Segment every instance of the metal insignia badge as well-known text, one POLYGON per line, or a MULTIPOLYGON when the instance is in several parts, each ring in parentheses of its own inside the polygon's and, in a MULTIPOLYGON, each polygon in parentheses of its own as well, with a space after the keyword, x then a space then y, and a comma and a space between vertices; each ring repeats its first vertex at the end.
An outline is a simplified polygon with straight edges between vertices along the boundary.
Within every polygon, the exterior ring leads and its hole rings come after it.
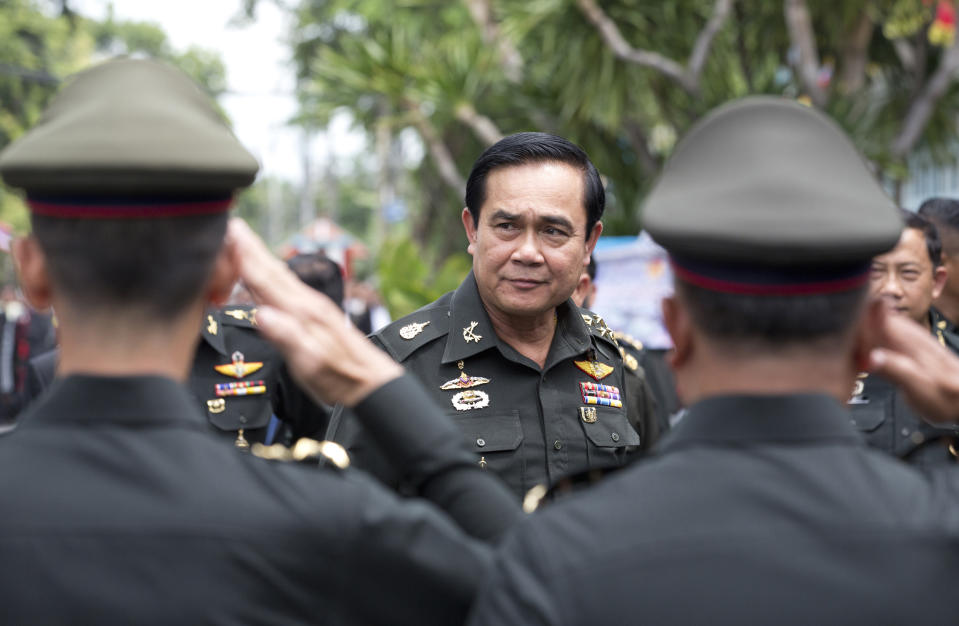
POLYGON ((243 353, 239 351, 235 351, 231 356, 232 360, 231 364, 216 365, 214 368, 218 373, 236 378, 242 378, 257 371, 263 367, 263 362, 246 362, 243 353))
POLYGON ((585 382, 580 382, 583 402, 588 405, 594 405, 609 406, 615 408, 622 408, 622 404, 620 391, 616 386, 585 382))
POLYGON ((586 423, 595 423, 597 420, 597 411, 595 407, 580 407, 580 413, 582 421, 586 423))
POLYGON ((217 322, 215 320, 212 315, 208 314, 207 317, 208 323, 207 330, 210 334, 215 335, 217 334, 218 326, 217 322))
POLYGON ((254 308, 249 311, 242 309, 225 310, 223 313, 238 320, 247 320, 251 325, 255 326, 257 325, 256 316, 257 309, 254 308))
POLYGON ((868 398, 863 396, 864 386, 864 381, 868 374, 866 373, 861 373, 857 375, 857 380, 855 381, 851 396, 847 403, 852 405, 863 404, 868 404, 869 402, 868 398))
POLYGON ((596 380, 600 380, 608 376, 615 371, 614 367, 607 364, 596 361, 588 360, 584 360, 580 361, 574 361, 574 365, 581 370, 596 380))
POLYGON ((483 408, 489 405, 490 400, 488 395, 482 391, 470 389, 456 394, 452 397, 452 405, 459 411, 465 411, 475 409, 483 408))
POLYGON ((215 399, 211 399, 207 401, 207 405, 208 409, 211 413, 217 414, 222 413, 225 409, 225 399, 221 398, 217 398, 215 399))
POLYGON ((448 381, 442 384, 440 388, 444 390, 465 389, 489 383, 490 379, 484 377, 472 376, 465 373, 466 372, 462 370, 459 377, 448 381))
POLYGON ((473 332, 478 324, 479 323, 475 321, 471 321, 470 326, 463 329, 463 338, 467 343, 474 342, 478 343, 482 339, 482 335, 478 335, 473 332))
POLYGON ((411 340, 421 333, 426 325, 430 324, 430 320, 422 323, 412 323, 401 328, 399 332, 402 339, 411 340))

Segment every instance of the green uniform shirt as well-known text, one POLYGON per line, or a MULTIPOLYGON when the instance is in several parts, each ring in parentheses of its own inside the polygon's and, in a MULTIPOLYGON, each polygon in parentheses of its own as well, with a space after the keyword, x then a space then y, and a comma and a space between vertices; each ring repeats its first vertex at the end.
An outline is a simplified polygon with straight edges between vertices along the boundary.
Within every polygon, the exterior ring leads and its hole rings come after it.
MULTIPOLYGON (((600 467, 623 464, 641 442, 629 419, 624 366, 617 346, 603 319, 568 302, 558 307, 556 332, 543 368, 498 339, 480 299, 474 277, 470 274, 456 291, 373 334, 373 339, 421 380, 437 405, 459 425, 480 466, 497 473, 520 498, 535 485, 553 483, 562 476, 600 467)), ((388 483, 401 486, 403 479, 387 470, 379 452, 349 413, 336 407, 328 436, 349 448, 355 464, 371 471, 388 483)))

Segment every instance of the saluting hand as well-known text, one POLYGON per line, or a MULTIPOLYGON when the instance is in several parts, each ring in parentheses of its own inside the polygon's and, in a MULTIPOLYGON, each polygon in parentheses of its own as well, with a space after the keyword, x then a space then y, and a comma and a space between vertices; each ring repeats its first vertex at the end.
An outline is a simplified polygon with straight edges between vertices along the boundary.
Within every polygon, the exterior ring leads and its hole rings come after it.
POLYGON ((926 329, 904 316, 886 314, 878 330, 878 347, 870 353, 870 369, 896 383, 916 410, 929 420, 948 422, 959 421, 959 358, 935 340, 926 329))
POLYGON ((344 314, 330 299, 301 282, 298 277, 270 252, 264 243, 241 218, 231 218, 227 233, 227 242, 234 250, 234 261, 241 277, 258 306, 256 318, 260 331, 283 352, 292 373, 302 387, 324 403, 352 407, 376 389, 403 374, 403 368, 368 340, 360 331, 344 322, 344 314))

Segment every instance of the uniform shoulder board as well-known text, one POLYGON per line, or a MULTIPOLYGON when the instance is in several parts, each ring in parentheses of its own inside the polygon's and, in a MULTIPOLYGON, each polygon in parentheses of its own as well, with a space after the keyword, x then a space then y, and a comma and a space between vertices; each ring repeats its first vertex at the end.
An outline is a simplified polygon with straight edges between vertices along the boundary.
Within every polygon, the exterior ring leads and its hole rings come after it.
POLYGON ((220 321, 226 325, 237 326, 249 328, 257 328, 256 315, 257 309, 255 306, 243 305, 224 307, 219 310, 220 314, 220 321))
POLYGON ((638 360, 631 354, 624 349, 622 345, 618 348, 623 359, 623 362, 627 369, 634 372, 638 372, 640 368, 638 360))
POLYGON ((250 453, 259 458, 284 462, 296 462, 308 464, 316 464, 341 470, 345 470, 350 464, 350 458, 346 451, 340 444, 330 441, 318 441, 307 438, 301 438, 291 447, 287 447, 280 444, 265 445, 260 443, 254 443, 250 453))
POLYGON ((585 309, 580 309, 581 316, 591 334, 602 339, 616 348, 616 352, 618 352, 619 345, 614 337, 614 333, 608 326, 602 317, 585 309))
POLYGON ((644 348, 642 342, 628 334, 620 331, 613 331, 613 337, 621 344, 626 344, 638 351, 642 351, 644 348))
POLYGON ((378 331, 371 337, 377 342, 398 362, 402 362, 420 348, 434 340, 447 334, 449 330, 449 306, 428 306, 402 318, 378 331))

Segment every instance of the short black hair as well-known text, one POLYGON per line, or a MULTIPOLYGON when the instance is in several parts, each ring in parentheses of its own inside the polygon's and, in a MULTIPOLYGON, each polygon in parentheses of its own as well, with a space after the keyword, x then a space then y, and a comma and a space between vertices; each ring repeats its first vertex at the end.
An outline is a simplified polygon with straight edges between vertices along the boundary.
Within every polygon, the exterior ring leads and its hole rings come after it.
POLYGON ((915 229, 921 232, 924 237, 928 254, 934 269, 940 265, 942 261, 942 241, 939 235, 936 225, 929 219, 920 214, 905 210, 900 209, 903 220, 905 224, 904 228, 909 229, 915 229))
POLYGON ((597 271, 597 265, 595 257, 592 253, 589 258, 589 262, 586 269, 587 274, 591 280, 595 282, 597 271))
POLYGON ((523 132, 507 136, 485 150, 473 165, 466 184, 465 203, 472 216, 474 224, 478 225, 480 210, 486 198, 486 181, 491 171, 499 168, 546 162, 562 162, 582 171, 584 175, 584 206, 586 210, 586 238, 590 236, 596 223, 600 220, 605 208, 605 191, 599 174, 585 152, 580 147, 561 137, 541 132, 523 132))
POLYGON ((937 227, 943 247, 947 254, 954 255, 959 254, 959 200, 951 198, 939 197, 934 197, 928 199, 921 204, 918 210, 918 214, 932 221, 937 227))
POLYGON ((839 293, 785 296, 751 295, 723 293, 699 287, 677 278, 675 282, 676 290, 697 327, 712 339, 726 343, 750 346, 784 346, 804 344, 840 337, 852 329, 858 312, 865 301, 868 289, 867 285, 839 293))
POLYGON ((324 294, 341 308, 343 307, 344 287, 343 272, 337 263, 322 253, 303 253, 291 257, 287 262, 288 267, 306 284, 315 290, 324 294))
POLYGON ((222 247, 229 216, 224 212, 219 214, 169 218, 103 219, 78 219, 31 215, 33 233, 46 257, 51 277, 57 287, 71 303, 88 312, 116 312, 118 319, 135 312, 153 317, 159 322, 170 319, 181 313, 200 296, 211 272, 214 260, 222 247))

